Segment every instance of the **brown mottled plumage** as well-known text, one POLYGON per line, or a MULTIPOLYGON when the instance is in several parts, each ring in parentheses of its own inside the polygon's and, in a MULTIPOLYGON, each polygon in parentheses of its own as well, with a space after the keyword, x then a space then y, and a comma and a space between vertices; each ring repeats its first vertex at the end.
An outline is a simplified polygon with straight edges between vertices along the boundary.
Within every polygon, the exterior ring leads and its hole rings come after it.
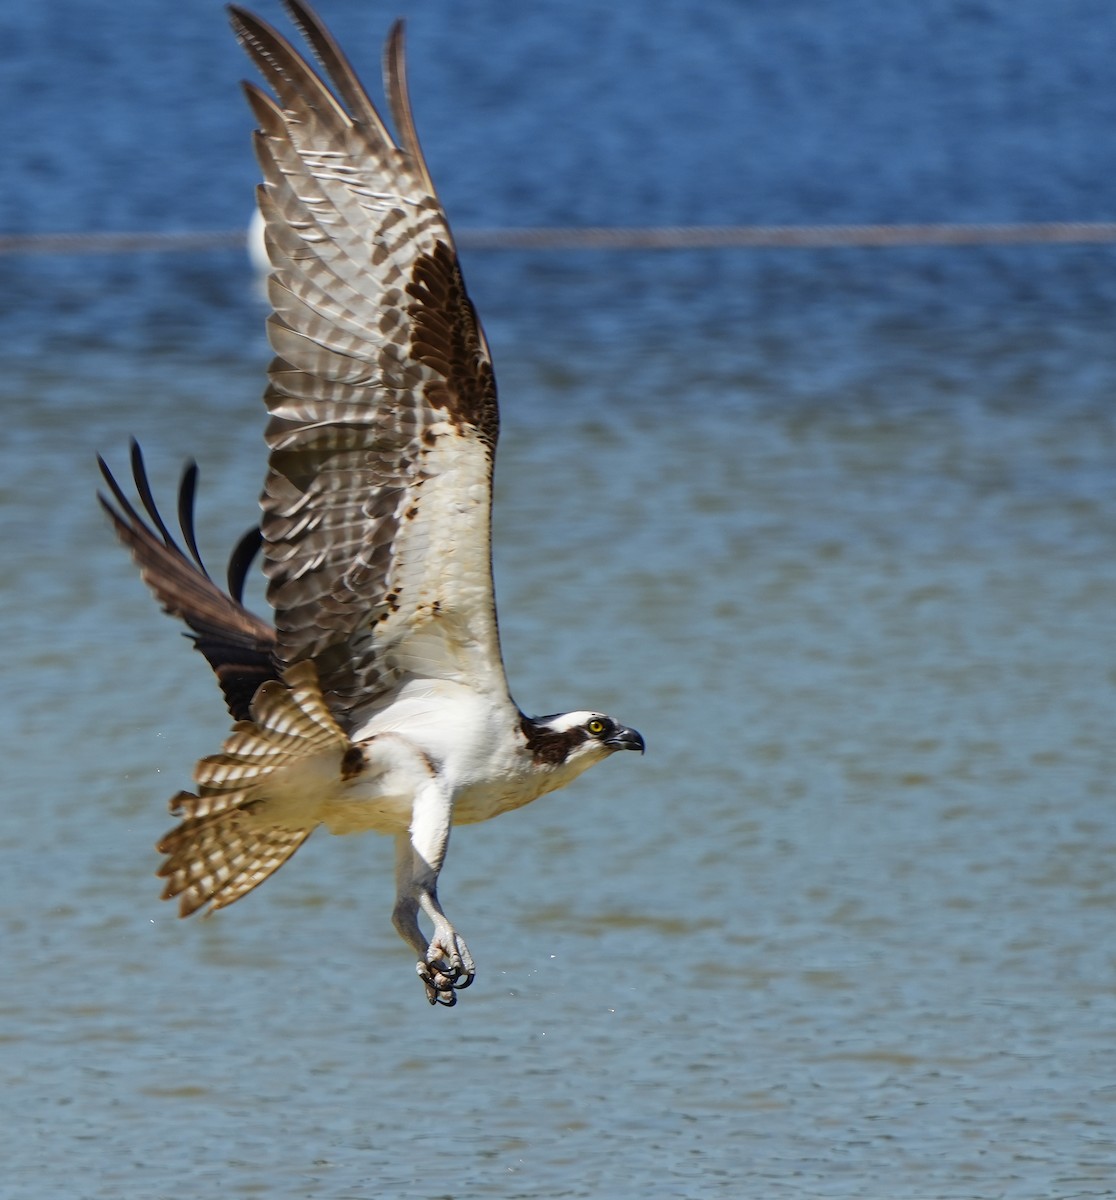
POLYGON ((275 354, 266 391, 268 460, 260 529, 245 536, 232 555, 227 593, 205 572, 194 534, 195 467, 188 466, 178 495, 182 550, 158 513, 137 446, 131 468, 144 517, 101 463, 114 502, 101 500, 164 610, 182 619, 217 675, 236 723, 221 752, 196 764, 196 792, 181 792, 170 802, 181 823, 159 842, 166 897, 178 897, 182 914, 232 904, 280 867, 319 824, 337 833, 376 830, 396 837, 396 930, 419 954, 418 970, 430 1002, 451 1005, 475 973, 469 950, 442 910, 436 887, 452 824, 484 821, 554 790, 618 749, 644 749, 641 736, 600 713, 582 711, 536 720, 524 717, 510 697, 500 654, 491 572, 491 479, 499 425, 494 377, 485 337, 467 295, 449 229, 417 141, 405 82, 401 25, 394 26, 385 50, 385 88, 399 139, 394 141, 338 45, 302 0, 287 0, 287 8, 335 89, 276 30, 240 8, 230 8, 234 31, 274 93, 244 85, 257 120, 256 148, 264 179, 258 195, 270 263, 268 335, 275 354), (245 572, 261 546, 274 629, 241 603, 245 572), (429 939, 419 927, 420 912, 434 926, 429 939))

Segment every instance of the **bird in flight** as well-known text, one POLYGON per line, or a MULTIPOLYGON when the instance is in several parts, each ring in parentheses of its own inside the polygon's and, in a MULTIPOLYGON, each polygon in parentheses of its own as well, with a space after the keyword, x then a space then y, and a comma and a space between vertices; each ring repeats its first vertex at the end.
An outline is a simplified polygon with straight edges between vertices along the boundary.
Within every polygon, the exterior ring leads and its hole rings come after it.
POLYGON ((197 762, 194 791, 180 791, 170 802, 181 822, 159 842, 166 898, 178 897, 181 915, 229 906, 277 871, 320 824, 335 834, 375 831, 395 837, 395 929, 418 955, 418 971, 430 1004, 452 1005, 475 976, 474 958, 440 902, 437 885, 453 824, 482 822, 556 790, 618 750, 644 750, 642 735, 598 710, 527 717, 511 699, 501 656, 491 573, 490 515, 499 408, 488 345, 462 280, 454 243, 417 139, 405 77, 402 26, 397 21, 385 45, 383 82, 398 140, 393 137, 333 36, 302 0, 284 0, 291 18, 311 48, 319 71, 274 28, 238 6, 229 8, 234 32, 274 93, 244 84, 259 127, 254 140, 264 179, 257 192, 270 261, 268 334, 274 353, 266 390, 268 459, 259 526, 239 541, 230 558, 227 590, 211 579, 198 552, 194 516, 197 467, 188 463, 179 488, 180 546, 157 509, 138 445, 132 445, 132 472, 142 514, 101 459, 111 497, 100 500, 163 610, 182 620, 216 675, 235 723, 220 752, 197 762), (242 602, 246 574, 260 548, 274 626, 242 602))

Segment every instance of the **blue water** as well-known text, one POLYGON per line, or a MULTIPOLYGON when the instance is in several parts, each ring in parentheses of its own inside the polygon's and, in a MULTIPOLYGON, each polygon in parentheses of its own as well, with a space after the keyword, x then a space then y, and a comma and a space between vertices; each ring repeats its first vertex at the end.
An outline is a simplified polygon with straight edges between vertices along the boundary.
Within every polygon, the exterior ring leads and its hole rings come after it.
MULTIPOLYGON (((143 590, 92 501, 97 451, 122 467, 129 435, 140 437, 163 495, 187 453, 202 462, 201 539, 214 562, 252 518, 262 471, 263 306, 242 254, 0 257, 4 466, 0 479, 5 676, 0 837, 2 1195, 25 1200, 210 1195, 365 1198, 1048 1197, 1116 1195, 1116 971, 1112 730, 1116 727, 1116 251, 1106 246, 997 249, 466 254, 465 269, 496 356, 504 412, 496 507, 496 574, 509 679, 528 711, 600 705, 644 731, 648 757, 613 763, 517 815, 455 833, 442 894, 480 961, 478 981, 453 1012, 427 1010, 407 952, 390 929, 390 845, 318 835, 264 889, 210 921, 181 922, 157 898, 155 841, 169 824, 164 802, 227 731, 212 679, 143 590)), ((1116 22, 1106 4, 1062 3, 399 4, 320 3, 369 82, 389 19, 408 16, 412 88, 424 146, 456 226, 1114 219, 1116 22)), ((217 5, 69 2, 11 6, 0 16, 1 232, 243 228, 256 176, 238 80, 249 71, 217 5)))
MULTIPOLYGON (((1116 25, 1102 0, 949 0, 923 5, 854 0, 844 4, 661 0, 643 5, 455 3, 445 0, 389 6, 334 0, 327 15, 367 78, 374 74, 380 36, 394 15, 408 17, 413 89, 423 140, 449 212, 458 224, 646 224, 856 221, 1110 219, 1116 101, 1111 84, 1116 25)), ((14 230, 231 228, 240 225, 256 177, 245 149, 248 119, 233 90, 251 69, 229 36, 219 6, 55 0, 48 4, 8 6, 3 16, 6 157, 0 228, 14 230)))

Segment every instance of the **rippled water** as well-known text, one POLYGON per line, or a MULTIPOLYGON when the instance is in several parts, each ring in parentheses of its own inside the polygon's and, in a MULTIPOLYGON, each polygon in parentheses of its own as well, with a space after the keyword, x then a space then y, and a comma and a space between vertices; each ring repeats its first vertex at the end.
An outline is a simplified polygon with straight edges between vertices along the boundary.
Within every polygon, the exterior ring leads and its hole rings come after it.
POLYGON ((512 816, 455 832, 442 894, 479 960, 479 980, 452 1012, 429 1010, 390 922, 391 846, 384 839, 315 837, 265 888, 210 921, 181 922, 157 898, 155 841, 170 823, 163 803, 227 729, 208 671, 147 597, 91 500, 97 450, 123 466, 127 436, 139 435, 164 495, 188 452, 202 461, 202 540, 213 561, 251 519, 260 472, 261 315, 247 268, 235 255, 7 262, 4 474, 0 481, 7 696, 1 741, 6 801, 0 810, 3 1193, 22 1200, 179 1196, 372 1197, 1059 1197, 1112 1195, 1116 1189, 1116 973, 1112 730, 1116 727, 1116 355, 1113 251, 1062 250, 635 255, 477 255, 466 266, 496 351, 505 412, 497 502, 497 577, 505 655, 516 699, 531 712, 598 704, 644 731, 649 747, 512 816))

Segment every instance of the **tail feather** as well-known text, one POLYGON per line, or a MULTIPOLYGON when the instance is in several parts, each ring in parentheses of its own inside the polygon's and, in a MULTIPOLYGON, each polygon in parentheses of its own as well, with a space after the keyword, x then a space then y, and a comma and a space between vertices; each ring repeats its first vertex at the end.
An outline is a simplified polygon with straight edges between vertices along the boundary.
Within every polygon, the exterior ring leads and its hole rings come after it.
POLYGON ((252 720, 237 722, 219 753, 200 759, 195 768, 195 780, 200 786, 200 795, 182 792, 172 800, 172 810, 196 817, 243 803, 241 797, 274 771, 331 748, 346 749, 350 742, 328 711, 321 696, 313 663, 306 661, 289 668, 282 680, 262 684, 251 705, 252 720))
POLYGON ((277 828, 266 831, 241 828, 240 811, 232 810, 186 820, 160 842, 158 848, 169 856, 158 873, 167 880, 162 899, 179 898, 179 916, 187 917, 208 903, 210 912, 229 905, 258 886, 288 860, 310 835, 311 829, 292 830, 277 828))
POLYGON ((200 760, 195 770, 198 793, 180 792, 171 801, 171 810, 185 819, 158 843, 157 849, 168 856, 157 873, 167 880, 163 899, 179 897, 180 916, 188 916, 208 903, 211 912, 234 902, 264 881, 291 857, 313 830, 317 821, 300 821, 276 803, 274 773, 291 771, 333 749, 340 763, 351 742, 329 714, 319 689, 314 664, 304 661, 288 669, 282 680, 263 684, 251 704, 251 720, 237 723, 220 753, 200 760))

